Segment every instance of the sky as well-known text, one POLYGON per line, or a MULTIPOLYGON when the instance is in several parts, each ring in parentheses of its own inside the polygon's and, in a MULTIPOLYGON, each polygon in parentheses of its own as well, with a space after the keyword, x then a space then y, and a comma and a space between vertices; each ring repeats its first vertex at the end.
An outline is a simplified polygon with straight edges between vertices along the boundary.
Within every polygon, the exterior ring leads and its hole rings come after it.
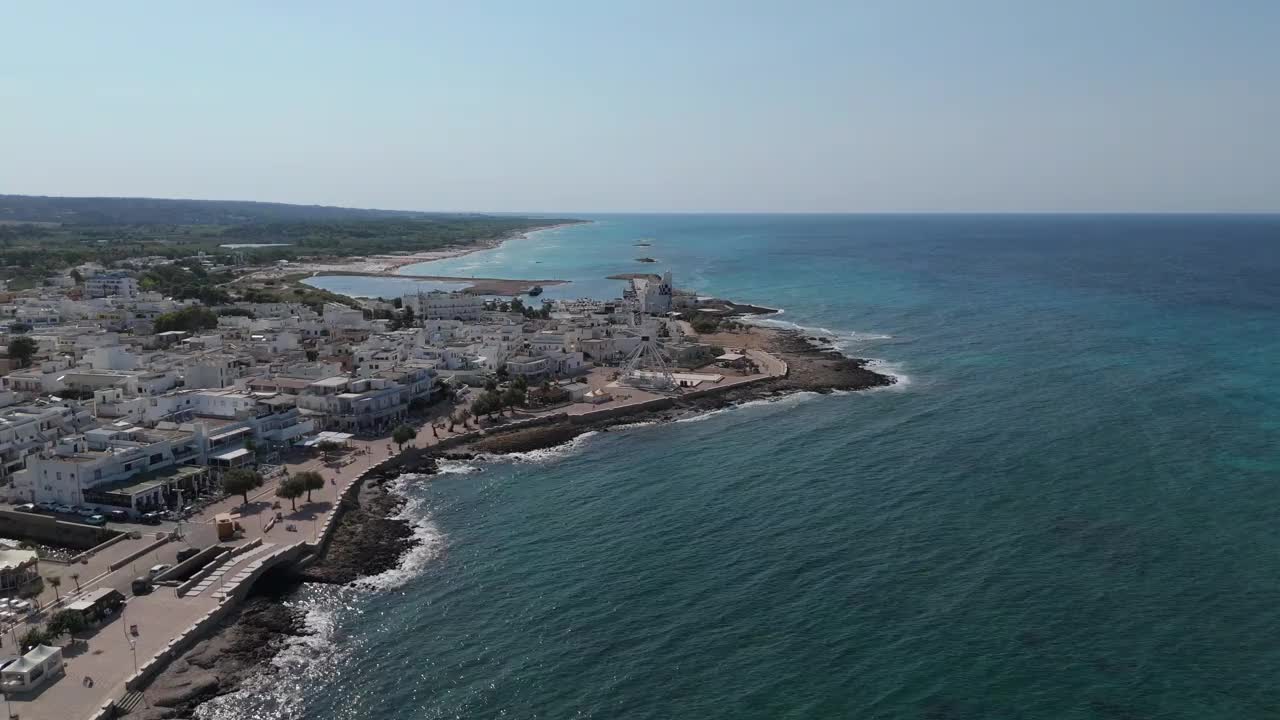
POLYGON ((0 1, 0 193, 240 199, 400 209, 531 212, 899 212, 1280 211, 1280 2, 1149 0, 785 1, 652 0, 413 2, 29 2, 0 1))

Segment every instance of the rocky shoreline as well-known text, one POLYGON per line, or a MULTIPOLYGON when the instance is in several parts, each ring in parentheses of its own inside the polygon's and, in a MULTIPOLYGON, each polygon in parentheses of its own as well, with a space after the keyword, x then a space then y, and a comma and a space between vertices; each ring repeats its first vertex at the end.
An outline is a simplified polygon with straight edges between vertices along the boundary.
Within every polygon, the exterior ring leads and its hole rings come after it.
POLYGON ((127 716, 141 720, 168 718, 191 718, 199 705, 221 695, 236 692, 249 677, 263 671, 290 638, 307 635, 302 614, 283 603, 303 582, 344 584, 393 569, 414 543, 412 529, 407 521, 397 518, 406 500, 391 490, 389 484, 403 472, 434 473, 434 459, 427 454, 410 451, 390 460, 368 474, 354 497, 346 500, 330 543, 318 560, 302 570, 282 569, 266 574, 254 587, 250 596, 209 637, 202 640, 163 670, 144 691, 149 709, 137 708, 127 716))
MULTIPOLYGON (((470 459, 479 454, 504 454, 534 451, 564 444, 585 433, 607 431, 614 426, 646 421, 669 422, 689 415, 712 411, 754 400, 773 398, 800 392, 831 393, 837 391, 856 391, 892 386, 897 379, 868 368, 870 360, 847 357, 824 343, 823 339, 796 331, 751 326, 741 331, 705 336, 704 341, 730 346, 748 345, 765 349, 788 363, 788 376, 763 381, 704 395, 674 398, 672 406, 664 409, 638 409, 634 412, 586 423, 565 421, 504 431, 497 427, 484 436, 442 455, 448 459, 470 459)), ((764 308, 753 308, 756 315, 774 312, 764 308)))
MULTIPOLYGON (((434 474, 437 454, 425 449, 408 449, 369 472, 355 496, 345 500, 335 533, 319 559, 304 569, 269 573, 255 585, 252 595, 210 637, 203 640, 164 670, 145 690, 150 709, 132 711, 130 718, 190 718, 201 703, 237 690, 246 679, 263 670, 290 638, 307 634, 301 614, 282 603, 303 582, 345 584, 392 569, 415 543, 409 522, 398 517, 406 501, 389 487, 403 473, 434 474)), ((672 406, 661 410, 641 410, 589 423, 560 422, 505 431, 498 429, 438 457, 472 460, 476 455, 524 452, 561 445, 583 434, 639 421, 669 421, 754 400, 804 392, 854 391, 891 386, 896 379, 868 368, 869 360, 846 357, 830 346, 830 340, 790 330, 748 326, 732 331, 703 337, 704 341, 736 347, 753 347, 766 350, 788 362, 788 375, 710 394, 674 399, 672 406)), ((767 308, 726 303, 736 314, 761 315, 777 312, 767 308)))

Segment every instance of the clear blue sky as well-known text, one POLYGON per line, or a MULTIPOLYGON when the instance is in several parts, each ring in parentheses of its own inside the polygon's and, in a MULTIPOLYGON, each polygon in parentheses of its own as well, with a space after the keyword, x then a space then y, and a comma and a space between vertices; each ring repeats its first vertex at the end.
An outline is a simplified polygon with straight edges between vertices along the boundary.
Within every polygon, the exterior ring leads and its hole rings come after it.
POLYGON ((779 2, 525 0, 520 2, 14 2, 0 2, 0 193, 249 199, 389 208, 499 211, 1280 211, 1280 1, 1184 2, 1177 0, 779 2))

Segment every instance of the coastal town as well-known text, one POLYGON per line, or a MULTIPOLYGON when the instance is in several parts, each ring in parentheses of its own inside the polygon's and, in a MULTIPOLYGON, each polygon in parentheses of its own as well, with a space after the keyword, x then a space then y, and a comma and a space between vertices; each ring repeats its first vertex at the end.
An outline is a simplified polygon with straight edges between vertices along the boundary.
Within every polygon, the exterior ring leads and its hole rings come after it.
POLYGON ((45 279, 37 287, 0 294, 7 373, 0 378, 0 640, 0 682, 10 716, 32 718, 170 717, 174 706, 219 692, 216 680, 169 683, 163 691, 149 686, 172 661, 215 629, 265 574, 285 566, 296 572, 325 555, 344 509, 358 504, 365 478, 413 454, 511 450, 557 442, 643 412, 660 413, 733 401, 745 391, 781 392, 787 379, 828 388, 887 384, 883 376, 815 352, 798 339, 780 352, 763 340, 779 340, 732 318, 765 310, 706 298, 675 286, 671 275, 627 274, 616 299, 543 299, 541 285, 512 298, 465 291, 419 291, 399 297, 323 303, 262 302, 233 285, 225 303, 179 300, 139 285, 138 273, 159 258, 109 267, 89 263, 45 279), (837 378, 816 379, 792 366, 816 358, 837 378))

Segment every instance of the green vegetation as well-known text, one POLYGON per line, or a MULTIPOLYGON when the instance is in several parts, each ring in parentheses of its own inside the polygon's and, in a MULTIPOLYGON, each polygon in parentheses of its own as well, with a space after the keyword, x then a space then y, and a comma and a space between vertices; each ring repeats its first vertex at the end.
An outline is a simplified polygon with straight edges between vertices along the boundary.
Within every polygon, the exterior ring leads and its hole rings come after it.
POLYGON ((407 425, 400 425, 393 430, 392 435, 392 440, 397 444, 399 449, 403 451, 403 446, 414 439, 417 434, 416 430, 412 427, 407 425))
POLYGON ((696 313, 689 321, 691 326, 696 333, 701 334, 708 334, 715 333, 719 327, 720 318, 700 313, 696 313))
POLYGON ((50 636, 55 638, 65 634, 74 634, 88 629, 88 623, 81 611, 65 609, 56 613, 51 617, 46 626, 46 633, 50 636))
MULTIPOLYGON (((109 263, 131 257, 158 256, 174 259, 192 258, 199 255, 220 264, 238 263, 262 264, 298 258, 421 251, 463 245, 566 221, 551 219, 369 210, 262 203, 104 198, 53 198, 0 195, 0 264, 4 276, 19 279, 21 285, 85 262, 109 263), (273 244, 277 247, 225 248, 228 244, 273 244)), ((191 285, 189 277, 164 277, 170 271, 159 271, 151 279, 156 289, 176 297, 187 297, 168 288, 191 285)), ((211 304, 226 301, 201 297, 204 302, 211 304)), ((194 262, 183 267, 194 274, 194 262)), ((217 284, 200 282, 196 288, 217 284)))
POLYGON ((231 301, 231 296, 218 286, 229 283, 235 278, 230 272, 210 273, 196 260, 183 260, 173 264, 157 266, 150 268, 139 276, 139 288, 145 291, 156 291, 168 297, 179 299, 196 299, 207 305, 225 304, 231 301))
POLYGON ((57 640, 57 635, 50 635, 43 628, 36 626, 32 626, 20 637, 20 644, 23 650, 28 650, 42 644, 46 644, 57 640))
POLYGON ((38 349, 38 344, 32 338, 25 336, 18 336, 11 339, 7 347, 7 353, 10 358, 16 361, 19 368, 26 368, 31 364, 31 360, 38 349))
POLYGON ((307 490, 303 482, 297 475, 293 476, 286 476, 280 481, 275 491, 275 496, 291 500, 291 509, 296 511, 296 499, 302 496, 307 490))
POLYGON ((222 479, 223 489, 229 494, 238 494, 242 495, 244 505, 249 504, 248 493, 264 484, 264 480, 260 474, 251 470, 243 469, 235 469, 227 473, 222 479))
POLYGON ((311 495, 312 491, 322 489, 325 484, 325 480, 318 472, 312 471, 303 471, 298 473, 294 476, 302 485, 306 492, 306 501, 311 503, 311 495))
POLYGON ((218 314, 207 308, 199 306, 191 306, 172 312, 157 316, 154 322, 154 328, 156 332, 180 331, 195 332, 201 330, 217 328, 218 322, 218 314))

